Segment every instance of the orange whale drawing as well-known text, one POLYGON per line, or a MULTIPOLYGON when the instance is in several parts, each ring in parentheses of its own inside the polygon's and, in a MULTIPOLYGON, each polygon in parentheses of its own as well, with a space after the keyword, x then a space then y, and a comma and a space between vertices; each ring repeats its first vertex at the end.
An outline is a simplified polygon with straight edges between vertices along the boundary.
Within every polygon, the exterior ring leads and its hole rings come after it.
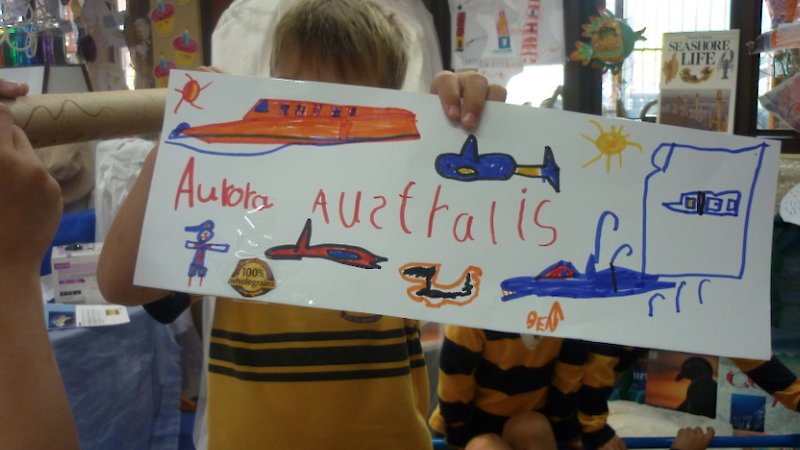
POLYGON ((404 265, 398 270, 401 277, 412 284, 407 290, 407 295, 416 302, 424 303, 425 307, 439 308, 445 305, 465 306, 478 297, 482 274, 482 269, 475 266, 468 266, 457 280, 451 284, 442 284, 437 282, 441 264, 435 263, 434 264, 413 262, 404 265))

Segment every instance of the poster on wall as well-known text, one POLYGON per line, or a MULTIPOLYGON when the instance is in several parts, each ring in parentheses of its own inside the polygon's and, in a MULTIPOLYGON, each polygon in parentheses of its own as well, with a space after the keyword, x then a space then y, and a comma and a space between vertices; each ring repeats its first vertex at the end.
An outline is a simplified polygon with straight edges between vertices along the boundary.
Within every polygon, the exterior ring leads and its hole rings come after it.
POLYGON ((717 132, 733 133, 739 41, 739 30, 680 33, 667 33, 663 35, 661 81, 660 85, 658 121, 659 123, 717 132))
POLYGON ((476 70, 487 76, 491 81, 505 85, 514 75, 522 72, 524 66, 539 64, 564 64, 563 25, 563 8, 560 1, 552 0, 450 0, 452 56, 452 65, 455 70, 476 70))
POLYGON ((769 295, 771 234, 779 148, 775 142, 566 112, 488 103, 478 129, 471 133, 445 118, 437 96, 363 87, 194 73, 190 82, 180 70, 171 77, 162 138, 142 232, 135 284, 200 294, 380 314, 504 331, 550 335, 637 346, 757 358, 769 357, 769 295), (196 82, 204 89, 188 97, 186 83, 196 82))
MULTIPOLYGON (((203 65, 202 30, 200 15, 200 0, 150 0, 151 9, 150 18, 152 24, 153 76, 158 88, 167 87, 173 69, 193 69, 203 65)), ((188 81, 192 76, 186 75, 182 81, 188 81)), ((192 85, 191 89, 197 89, 200 87, 192 85)))

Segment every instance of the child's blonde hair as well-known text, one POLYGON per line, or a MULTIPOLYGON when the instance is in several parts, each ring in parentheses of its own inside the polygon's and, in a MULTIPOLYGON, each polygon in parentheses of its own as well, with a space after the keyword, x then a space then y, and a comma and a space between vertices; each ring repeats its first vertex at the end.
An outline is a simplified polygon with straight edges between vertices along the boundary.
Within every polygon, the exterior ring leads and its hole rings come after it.
POLYGON ((375 74, 383 88, 400 89, 404 81, 408 58, 402 30, 395 14, 389 13, 371 0, 300 0, 292 4, 277 24, 271 58, 271 71, 274 72, 285 51, 297 50, 301 61, 329 64, 344 78, 348 70, 361 74, 375 74))

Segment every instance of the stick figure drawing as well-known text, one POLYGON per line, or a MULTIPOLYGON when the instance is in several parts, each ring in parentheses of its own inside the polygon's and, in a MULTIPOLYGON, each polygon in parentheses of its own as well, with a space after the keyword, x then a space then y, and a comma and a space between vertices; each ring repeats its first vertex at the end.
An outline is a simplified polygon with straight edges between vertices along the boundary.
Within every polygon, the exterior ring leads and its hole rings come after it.
POLYGON ((214 231, 215 223, 211 220, 206 220, 199 225, 186 227, 184 231, 197 233, 196 241, 186 241, 185 248, 195 250, 195 254, 193 259, 189 266, 188 275, 189 279, 188 286, 192 286, 192 278, 197 275, 200 279, 200 286, 202 286, 203 278, 207 275, 208 269, 205 265, 206 252, 210 251, 223 253, 227 253, 230 247, 230 244, 214 244, 210 243, 214 236, 214 231))

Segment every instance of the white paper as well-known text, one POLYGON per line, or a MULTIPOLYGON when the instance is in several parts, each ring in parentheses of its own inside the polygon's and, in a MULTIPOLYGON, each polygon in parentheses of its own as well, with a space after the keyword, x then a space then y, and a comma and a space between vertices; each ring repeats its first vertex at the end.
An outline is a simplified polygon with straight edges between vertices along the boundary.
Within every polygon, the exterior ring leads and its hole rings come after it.
POLYGON ((764 140, 557 111, 489 103, 474 137, 444 116, 438 97, 386 90, 197 73, 190 74, 204 88, 190 103, 178 93, 190 80, 181 72, 172 77, 161 143, 143 229, 135 284, 193 293, 396 316, 505 331, 551 335, 645 347, 754 358, 769 357, 769 293, 772 217, 780 146, 764 140), (318 138, 312 145, 209 143, 185 133, 240 135, 243 123, 261 126, 248 134, 312 134, 318 138), (366 107, 399 108, 380 117, 399 116, 364 134, 366 107), (303 131, 314 119, 315 106, 332 128, 303 131), (194 127, 228 122, 238 123, 225 133, 194 127), (240 283, 261 293, 245 298, 229 282, 240 283), (337 145, 324 145, 330 133, 352 139, 337 145), (266 127, 267 117, 278 117, 279 127, 266 127), (484 179, 494 169, 502 179, 484 179), (274 279, 274 291, 269 289, 268 271, 274 279), (262 119, 241 122, 245 114, 262 119))

